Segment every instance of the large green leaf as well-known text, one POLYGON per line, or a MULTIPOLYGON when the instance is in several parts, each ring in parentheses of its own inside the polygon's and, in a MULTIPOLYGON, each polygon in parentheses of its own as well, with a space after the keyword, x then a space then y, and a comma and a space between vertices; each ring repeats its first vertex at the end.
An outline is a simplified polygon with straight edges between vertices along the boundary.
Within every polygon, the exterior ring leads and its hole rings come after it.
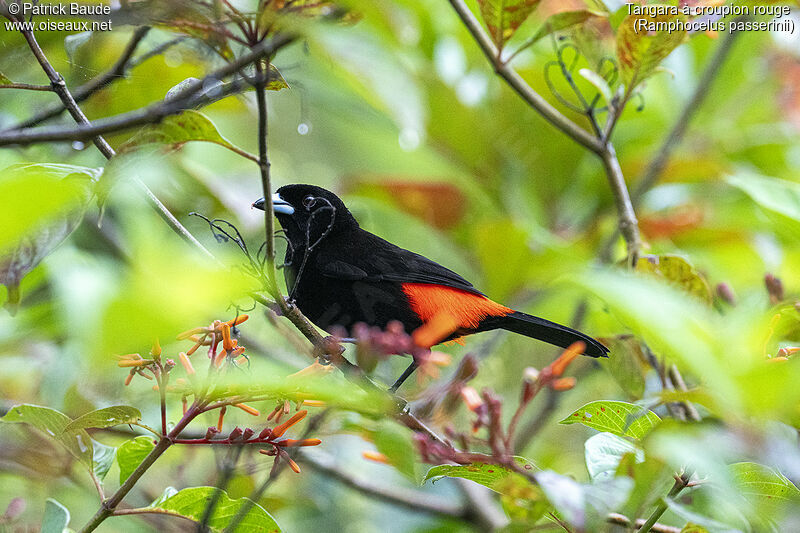
POLYGON ((528 46, 533 44, 552 33, 557 32, 570 27, 584 22, 593 16, 599 16, 603 13, 589 9, 579 9, 575 10, 561 11, 552 15, 547 18, 532 37, 525 42, 524 46, 528 46))
POLYGON ((647 255, 640 258, 636 266, 636 270, 664 279, 707 303, 711 302, 711 291, 706 281, 694 267, 685 259, 679 256, 666 254, 661 256, 647 255))
POLYGON ((630 403, 618 401, 594 401, 583 406, 561 421, 560 424, 572 424, 579 423, 602 432, 608 432, 616 435, 639 439, 643 437, 657 425, 661 418, 651 411, 630 403))
POLYGON ((800 498, 800 490, 780 472, 773 468, 753 462, 741 462, 729 466, 735 484, 743 496, 759 507, 770 507, 783 502, 797 502, 800 498))
MULTIPOLYGON (((623 81, 629 94, 637 85, 653 74, 661 62, 678 46, 686 39, 686 32, 683 26, 670 32, 665 26, 671 23, 682 23, 686 21, 686 16, 682 14, 661 14, 652 17, 648 15, 635 15, 631 14, 624 19, 618 28, 616 38, 617 54, 623 81), (642 27, 642 21, 652 26, 642 27)), ((649 9, 657 6, 649 4, 649 9)))
MULTIPOLYGON (((223 491, 219 492, 213 514, 208 523, 209 529, 213 532, 223 532, 244 505, 250 505, 249 509, 233 531, 244 533, 277 533, 281 531, 279 526, 264 508, 252 502, 246 498, 232 499, 223 491)), ((219 489, 215 487, 195 487, 182 490, 160 502, 154 507, 176 513, 199 522, 203 517, 209 503, 219 489)))
POLYGON ((754 201, 763 208, 770 212, 774 212, 795 222, 800 222, 800 183, 761 176, 752 172, 743 171, 737 174, 726 178, 727 183, 743 191, 754 201))
POLYGON ((634 454, 635 459, 640 462, 644 460, 644 453, 633 444, 626 440, 610 433, 601 433, 591 437, 584 442, 586 466, 592 480, 607 479, 615 476, 621 460, 628 454, 634 454))
POLYGON ((117 449, 114 447, 103 444, 93 439, 92 441, 93 449, 93 470, 98 479, 104 480, 114 462, 117 449))
POLYGON ((136 408, 129 406, 112 406, 87 413, 72 421, 65 429, 65 431, 92 428, 102 428, 111 427, 122 424, 133 424, 137 422, 141 419, 141 412, 136 408))
POLYGON ((70 519, 70 513, 66 507, 52 498, 48 498, 45 503, 45 510, 42 519, 41 533, 62 533, 68 526, 70 519))
POLYGON ((406 428, 402 428, 395 422, 391 420, 385 419, 378 423, 378 429, 372 435, 373 440, 378 451, 386 456, 390 463, 402 473, 411 479, 415 479, 415 460, 416 452, 412 441, 411 434, 406 428))
POLYGON ((45 433, 62 444, 77 458, 90 468, 93 464, 93 453, 92 440, 85 430, 78 430, 67 432, 65 430, 71 421, 69 417, 58 411, 50 408, 26 404, 13 406, 9 411, 0 421, 8 423, 26 423, 45 433))
MULTIPOLYGON (((521 475, 505 467, 487 463, 475 463, 468 465, 441 465, 430 468, 422 481, 435 480, 444 477, 450 477, 466 479, 482 485, 496 492, 503 494, 508 493, 515 483, 525 485, 529 484, 521 475)), ((515 457, 516 462, 525 468, 534 471, 534 465, 522 457, 515 457)))
POLYGON ((224 147, 240 155, 253 159, 255 157, 234 145, 220 134, 213 122, 205 114, 192 110, 187 110, 181 113, 167 117, 159 123, 145 128, 120 147, 120 151, 129 150, 139 146, 155 144, 167 145, 173 148, 178 148, 187 142, 194 141, 210 142, 224 147))
POLYGON ((146 436, 139 436, 127 441, 118 447, 116 457, 120 472, 120 484, 124 483, 135 470, 153 449, 155 445, 152 437, 146 436))
POLYGON ((539 5, 540 0, 478 0, 482 17, 489 31, 490 36, 499 49, 502 49, 507 40, 514 34, 519 27, 539 5))
POLYGON ((633 480, 626 477, 611 478, 587 484, 582 484, 564 475, 551 471, 545 471, 537 474, 536 479, 550 502, 555 508, 563 519, 580 531, 598 531, 602 529, 608 513, 615 510, 626 501, 633 487, 633 480))
POLYGON ((6 285, 13 296, 12 306, 18 301, 17 287, 24 276, 34 268, 77 227, 92 196, 95 183, 103 170, 62 164, 19 164, 7 168, 0 172, 0 198, 13 199, 4 203, 0 214, 0 284, 6 285))

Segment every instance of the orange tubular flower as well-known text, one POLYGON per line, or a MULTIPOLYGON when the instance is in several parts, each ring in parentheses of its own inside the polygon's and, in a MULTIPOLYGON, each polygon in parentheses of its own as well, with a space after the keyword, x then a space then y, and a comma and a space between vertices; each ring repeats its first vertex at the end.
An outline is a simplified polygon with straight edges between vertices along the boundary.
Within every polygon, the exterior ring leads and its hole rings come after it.
POLYGON ((246 314, 242 314, 233 319, 226 322, 225 324, 226 324, 230 327, 232 327, 237 326, 245 321, 250 317, 246 314))
POLYGON ((153 362, 152 360, 142 359, 137 360, 129 359, 127 360, 121 360, 117 362, 118 366, 123 368, 138 367, 147 365, 153 362))
POLYGON ((463 400, 466 405, 471 411, 476 411, 484 403, 477 391, 473 387, 466 386, 462 387, 460 392, 463 400))
POLYGON ((224 406, 220 409, 219 416, 217 426, 217 430, 220 431, 222 430, 224 417, 226 412, 226 407, 224 406))
POLYGON ((307 410, 302 410, 297 413, 283 423, 275 427, 272 431, 272 435, 276 438, 282 436, 285 432, 288 429, 304 418, 308 412, 307 410))
POLYGON ((586 346, 584 342, 578 341, 569 346, 549 367, 553 376, 558 377, 562 376, 564 372, 571 362, 579 356, 585 350, 586 346))
POLYGON ((370 451, 365 451, 361 453, 363 458, 371 461, 380 463, 385 464, 389 464, 388 458, 383 454, 378 452, 370 451))
POLYGON ((302 439, 300 440, 288 439, 275 443, 279 446, 288 447, 301 447, 316 446, 321 444, 321 440, 316 438, 312 438, 308 439, 302 439))
POLYGON ((188 375, 194 375, 195 371, 190 361, 185 352, 179 352, 179 359, 181 363, 185 368, 188 375))
POLYGON ((290 467, 294 472, 299 474, 301 472, 300 468, 295 461, 288 457, 285 457, 290 467))
POLYGON ((256 409, 245 404, 241 403, 237 404, 234 404, 234 407, 236 407, 254 416, 260 416, 260 412, 256 409))
POLYGON ((227 351, 231 351, 234 346, 231 339, 230 332, 230 325, 226 323, 221 325, 221 329, 223 340, 223 348, 227 351))
POLYGON ((162 351, 158 338, 157 337, 154 341, 153 346, 150 352, 153 356, 157 357, 161 355, 162 351))
POLYGON ((560 391, 570 390, 575 386, 576 382, 576 378, 572 377, 567 377, 565 378, 561 378, 554 381, 551 386, 553 390, 560 391))

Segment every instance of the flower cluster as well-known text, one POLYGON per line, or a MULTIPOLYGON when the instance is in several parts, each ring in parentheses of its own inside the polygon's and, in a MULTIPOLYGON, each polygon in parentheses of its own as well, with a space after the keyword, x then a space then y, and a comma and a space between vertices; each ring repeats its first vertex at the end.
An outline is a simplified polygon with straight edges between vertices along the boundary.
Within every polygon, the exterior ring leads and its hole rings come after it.
MULTIPOLYGON (((177 357, 187 376, 179 378, 169 385, 170 372, 177 366, 175 360, 162 358, 162 349, 157 340, 146 358, 137 353, 119 356, 118 366, 131 369, 124 384, 129 385, 135 374, 157 382, 153 388, 161 395, 161 436, 169 439, 172 444, 203 445, 268 445, 259 453, 284 459, 293 471, 300 473, 300 469, 287 453, 286 448, 320 445, 321 441, 315 438, 296 439, 282 438, 287 430, 305 418, 308 410, 300 410, 284 422, 279 424, 282 415, 290 412, 290 401, 283 401, 267 416, 267 421, 274 420, 276 425, 259 431, 248 427, 242 428, 237 426, 221 439, 223 425, 228 406, 236 407, 254 416, 260 416, 260 412, 245 403, 249 397, 218 390, 216 378, 229 367, 241 366, 247 363, 244 347, 234 337, 236 327, 248 319, 248 315, 240 315, 226 322, 216 320, 208 326, 195 328, 178 335, 178 340, 189 340, 194 344, 188 350, 179 352, 177 357), (183 417, 178 425, 182 429, 202 413, 217 410, 219 414, 216 426, 209 427, 202 438, 181 438, 179 432, 167 432, 166 404, 165 397, 166 392, 181 394, 183 417), (208 371, 205 379, 199 379, 191 359, 201 347, 207 347, 208 371), (189 397, 194 397, 190 406, 188 401, 189 397)), ((316 363, 285 379, 313 373, 330 371, 328 367, 316 363)), ((301 405, 318 406, 323 404, 310 398, 298 401, 298 410, 301 405)))

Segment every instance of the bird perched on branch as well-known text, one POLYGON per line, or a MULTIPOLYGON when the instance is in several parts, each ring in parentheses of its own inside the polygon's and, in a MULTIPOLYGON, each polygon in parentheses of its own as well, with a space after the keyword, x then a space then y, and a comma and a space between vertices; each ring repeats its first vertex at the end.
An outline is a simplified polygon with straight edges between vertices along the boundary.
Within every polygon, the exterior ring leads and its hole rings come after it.
MULTIPOLYGON (((342 200, 330 191, 314 185, 294 184, 281 187, 272 197, 272 208, 288 240, 284 272, 290 296, 304 315, 320 328, 342 327, 349 331, 358 322, 383 328, 392 321, 400 321, 408 333, 434 320, 450 324, 440 338, 434 339, 431 345, 481 331, 504 329, 565 348, 578 341, 585 343, 585 356, 605 357, 609 350, 599 342, 583 333, 559 324, 514 310, 491 300, 461 276, 431 260, 395 245, 361 228, 342 200)), ((391 389, 396 389, 417 367, 413 362, 391 389)), ((262 197, 252 205, 264 211, 268 203, 262 197)))

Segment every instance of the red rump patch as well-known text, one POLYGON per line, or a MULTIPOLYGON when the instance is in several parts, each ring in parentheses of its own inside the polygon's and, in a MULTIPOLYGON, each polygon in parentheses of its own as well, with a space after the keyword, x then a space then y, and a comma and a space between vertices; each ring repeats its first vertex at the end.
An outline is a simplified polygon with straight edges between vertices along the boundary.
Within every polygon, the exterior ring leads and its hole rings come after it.
POLYGON ((461 329, 476 329, 482 320, 491 316, 503 316, 515 311, 483 296, 462 290, 442 285, 419 283, 404 283, 401 288, 407 297, 412 310, 416 313, 423 322, 428 322, 435 316, 439 314, 448 314, 455 318, 461 329))

